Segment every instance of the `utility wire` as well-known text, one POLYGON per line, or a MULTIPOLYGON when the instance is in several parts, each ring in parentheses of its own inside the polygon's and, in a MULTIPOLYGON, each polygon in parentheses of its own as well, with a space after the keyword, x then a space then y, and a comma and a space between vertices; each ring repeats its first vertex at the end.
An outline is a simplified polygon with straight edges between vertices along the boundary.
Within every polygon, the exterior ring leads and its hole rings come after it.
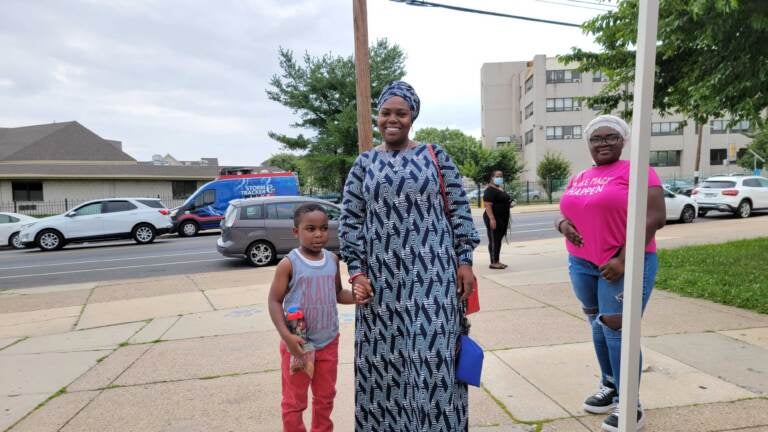
POLYGON ((574 3, 579 3, 597 6, 609 7, 614 9, 618 7, 617 6, 609 3, 603 2, 590 1, 578 0, 566 0, 566 1, 574 3))
POLYGON ((501 17, 550 24, 564 26, 580 28, 580 24, 571 23, 551 20, 529 17, 508 14, 497 12, 474 9, 437 3, 419 0, 390 0, 397 2, 413 6, 421 6, 438 7, 456 11, 473 13, 501 17))
POLYGON ((537 2, 563 6, 577 8, 593 10, 604 12, 610 12, 612 9, 603 9, 595 7, 585 6, 577 4, 568 3, 564 3, 556 1, 550 0, 536 0, 537 2))

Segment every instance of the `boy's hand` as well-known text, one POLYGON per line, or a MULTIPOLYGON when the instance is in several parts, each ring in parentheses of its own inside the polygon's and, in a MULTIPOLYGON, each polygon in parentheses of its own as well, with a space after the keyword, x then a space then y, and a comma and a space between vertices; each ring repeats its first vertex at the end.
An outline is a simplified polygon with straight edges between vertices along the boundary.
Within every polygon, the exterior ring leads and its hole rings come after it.
POLYGON ((358 284, 357 279, 353 285, 353 295, 355 304, 367 304, 372 300, 373 294, 370 284, 366 286, 362 284, 358 284))
POLYGON ((287 349, 293 356, 298 357, 302 356, 305 353, 301 346, 307 342, 304 339, 297 335, 289 334, 284 340, 287 349))

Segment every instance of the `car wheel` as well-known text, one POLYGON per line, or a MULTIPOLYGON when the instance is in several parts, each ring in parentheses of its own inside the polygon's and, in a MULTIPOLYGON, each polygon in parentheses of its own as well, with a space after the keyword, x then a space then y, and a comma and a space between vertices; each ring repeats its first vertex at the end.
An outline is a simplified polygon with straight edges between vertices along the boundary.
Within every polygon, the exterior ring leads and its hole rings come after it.
POLYGON ((21 240, 20 236, 18 232, 12 234, 9 238, 8 243, 12 248, 17 249, 24 249, 25 247, 21 241, 21 240))
POLYGON ((62 235, 58 232, 54 230, 43 230, 37 237, 36 241, 39 248, 43 251, 50 251, 59 249, 63 247, 64 243, 64 239, 62 235))
POLYGON ((135 242, 139 244, 147 244, 152 243, 156 237, 156 233, 155 228, 148 224, 144 223, 136 226, 133 231, 132 236, 135 242))
POLYGON ((178 232, 180 236, 187 237, 192 237, 196 236, 199 230, 199 226, 195 222, 191 221, 184 221, 179 227, 178 232))
POLYGON ((740 218, 747 218, 751 215, 752 207, 749 201, 743 200, 739 205, 736 210, 735 215, 740 218))
POLYGON ((701 217, 705 217, 707 215, 708 211, 706 210, 699 210, 698 212, 698 216, 701 217))
POLYGON ((275 249, 269 242, 263 241, 256 241, 249 246, 246 251, 246 258, 249 263, 250 264, 256 267, 262 267, 270 264, 275 260, 276 256, 275 249))
POLYGON ((683 209, 681 213, 680 220, 680 222, 685 223, 690 223, 694 221, 695 219, 696 213, 693 206, 687 205, 683 208, 683 209))

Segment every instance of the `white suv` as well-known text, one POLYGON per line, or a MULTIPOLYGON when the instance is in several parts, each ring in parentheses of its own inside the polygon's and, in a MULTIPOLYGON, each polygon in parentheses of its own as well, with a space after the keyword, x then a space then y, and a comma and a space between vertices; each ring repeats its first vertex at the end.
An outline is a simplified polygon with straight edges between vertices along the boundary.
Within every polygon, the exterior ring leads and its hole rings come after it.
POLYGON ((746 218, 750 216, 753 210, 761 210, 768 209, 768 179, 756 176, 715 176, 707 179, 699 186, 693 190, 692 197, 697 202, 700 216, 704 216, 710 210, 730 212, 739 217, 746 218))
POLYGON ((85 203, 64 214, 41 219, 35 222, 23 226, 20 233, 21 241, 25 246, 36 246, 45 251, 60 249, 68 243, 122 239, 133 239, 140 244, 147 244, 153 242, 157 236, 169 232, 172 227, 169 211, 159 199, 145 198, 118 198, 90 201, 85 203))

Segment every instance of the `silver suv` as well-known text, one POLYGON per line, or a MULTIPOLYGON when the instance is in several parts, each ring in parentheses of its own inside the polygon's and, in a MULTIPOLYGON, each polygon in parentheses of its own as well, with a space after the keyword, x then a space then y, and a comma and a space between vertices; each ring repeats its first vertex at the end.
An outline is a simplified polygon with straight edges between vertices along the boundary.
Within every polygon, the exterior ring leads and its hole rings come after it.
POLYGON ((757 176, 717 176, 706 179, 700 186, 693 190, 692 197, 697 203, 700 216, 704 216, 709 210, 714 210, 734 213, 736 217, 746 218, 750 216, 753 210, 768 210, 768 179, 757 176))
POLYGON ((298 245, 298 241, 293 234, 293 214, 297 207, 308 202, 316 202, 324 207, 329 216, 329 239, 326 248, 336 252, 339 248, 338 228, 341 211, 340 207, 327 201, 309 197, 295 196, 269 197, 241 199, 231 201, 221 224, 222 233, 217 242, 217 251, 227 257, 243 258, 250 264, 257 267, 271 264, 281 255, 285 255, 298 245))

